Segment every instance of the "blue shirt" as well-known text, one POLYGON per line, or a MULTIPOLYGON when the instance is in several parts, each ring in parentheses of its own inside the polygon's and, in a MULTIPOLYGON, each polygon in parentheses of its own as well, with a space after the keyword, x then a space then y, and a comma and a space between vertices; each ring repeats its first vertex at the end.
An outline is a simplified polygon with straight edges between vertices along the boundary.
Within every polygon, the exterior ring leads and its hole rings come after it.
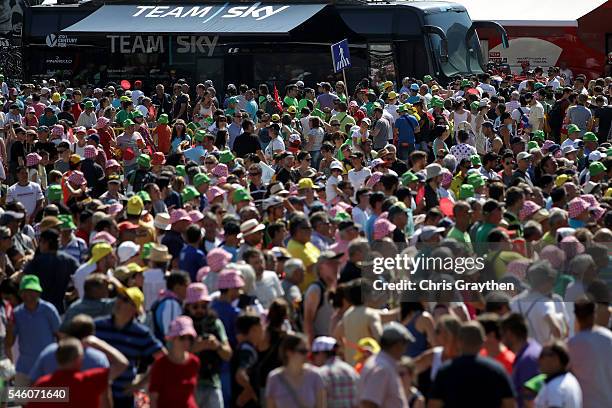
POLYGON ((586 226, 586 222, 575 219, 570 218, 568 221, 569 228, 570 227, 575 229, 579 228, 582 228, 586 226))
POLYGON ((198 164, 201 164, 200 158, 206 155, 206 150, 203 146, 199 145, 198 145, 184 151, 183 153, 187 161, 192 161, 198 164))
POLYGON ((184 245, 185 245, 181 235, 177 231, 170 230, 165 233, 162 239, 161 244, 167 246, 169 252, 172 256, 173 259, 179 257, 184 245))
POLYGON ((418 126, 418 122, 414 116, 410 115, 403 115, 395 121, 395 126, 398 130, 398 142, 402 143, 406 143, 415 144, 415 135, 414 131, 418 126))
POLYGON ((180 269, 189 273, 192 282, 196 282, 196 278, 198 270, 202 267, 206 265, 206 260, 204 252, 190 245, 184 245, 180 253, 179 260, 179 269, 180 269))
MULTIPOLYGON (((58 347, 58 343, 52 343, 45 348, 39 356, 29 374, 29 378, 34 382, 43 376, 55 372, 58 367, 57 360, 55 354, 58 347)), ((109 361, 105 354, 98 350, 90 347, 84 349, 83 363, 80 372, 94 368, 109 368, 109 361)))
POLYGON ((369 242, 372 243, 373 239, 374 225, 379 215, 373 214, 368 218, 364 227, 364 231, 369 242))
POLYGON ((137 361, 146 357, 150 357, 162 349, 162 345, 153 335, 147 326, 133 320, 123 327, 119 329, 114 326, 113 317, 111 316, 95 320, 96 329, 95 330, 96 336, 118 349, 129 361, 128 367, 112 384, 112 390, 115 401, 120 400, 131 400, 133 397, 124 393, 125 387, 131 384, 137 373, 137 361))
POLYGON ((171 191, 168 196, 164 201, 169 210, 174 205, 173 209, 183 208, 182 207, 182 201, 181 197, 179 193, 175 191, 171 191))
POLYGON ((242 127, 234 122, 233 122, 227 127, 229 139, 228 141, 228 145, 232 150, 233 148, 234 142, 239 135, 243 133, 243 131, 242 127))
POLYGON ((219 319, 223 323, 229 342, 234 350, 236 345, 236 337, 235 322, 241 310, 235 307, 230 303, 222 301, 216 299, 211 303, 211 307, 217 314, 219 319))
POLYGON ((29 310, 22 304, 16 307, 14 313, 14 333, 18 340, 19 350, 20 351, 16 366, 16 371, 28 375, 41 352, 50 344, 55 342, 55 334, 58 330, 60 325, 60 317, 56 309, 52 304, 41 299, 37 307, 33 312, 29 310))
POLYGON ((231 247, 224 244, 223 244, 219 247, 226 251, 230 253, 232 255, 232 259, 231 262, 238 262, 238 251, 239 251, 237 247, 231 247))

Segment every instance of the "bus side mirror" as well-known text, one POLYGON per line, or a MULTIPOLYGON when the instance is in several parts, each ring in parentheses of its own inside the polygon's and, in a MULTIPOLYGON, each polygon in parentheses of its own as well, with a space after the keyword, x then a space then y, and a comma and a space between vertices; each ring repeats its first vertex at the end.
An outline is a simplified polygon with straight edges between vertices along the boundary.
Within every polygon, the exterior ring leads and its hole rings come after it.
POLYGON ((444 31, 440 27, 436 26, 428 25, 423 26, 424 33, 429 34, 437 35, 441 39, 440 48, 440 59, 443 63, 448 61, 448 40, 444 31))

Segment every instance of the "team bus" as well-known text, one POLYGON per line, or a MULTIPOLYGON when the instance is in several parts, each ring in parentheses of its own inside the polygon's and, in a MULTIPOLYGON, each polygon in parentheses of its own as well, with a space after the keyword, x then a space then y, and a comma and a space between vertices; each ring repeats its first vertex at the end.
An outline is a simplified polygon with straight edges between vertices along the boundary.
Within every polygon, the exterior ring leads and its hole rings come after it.
POLYGON ((365 77, 374 77, 378 81, 399 81, 406 76, 419 78, 432 73, 443 83, 457 74, 481 73, 485 64, 476 31, 481 28, 495 29, 505 44, 508 39, 503 28, 494 22, 472 22, 465 8, 457 3, 433 1, 359 1, 355 0, 315 1, 220 2, 213 0, 207 2, 184 0, 180 3, 167 1, 90 1, 71 4, 48 4, 57 0, 48 0, 42 5, 28 7, 24 19, 24 80, 51 77, 70 79, 74 83, 100 84, 125 79, 141 79, 145 84, 182 78, 198 83, 210 78, 218 87, 230 82, 253 84, 262 82, 275 83, 279 88, 299 80, 311 85, 323 79, 340 79, 343 75, 333 71, 330 44, 348 39, 351 65, 345 72, 350 87, 365 77))

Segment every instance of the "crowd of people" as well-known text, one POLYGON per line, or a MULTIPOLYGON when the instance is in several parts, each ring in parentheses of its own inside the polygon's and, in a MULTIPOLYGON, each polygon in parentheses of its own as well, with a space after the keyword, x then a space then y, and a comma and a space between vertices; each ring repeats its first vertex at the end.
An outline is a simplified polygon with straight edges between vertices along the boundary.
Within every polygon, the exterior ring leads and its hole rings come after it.
POLYGON ((2 181, 0 222, 0 378, 6 387, 70 387, 70 402, 29 402, 27 406, 98 407, 316 407, 377 408, 468 407, 602 408, 612 406, 612 367, 604 357, 612 352, 611 314, 612 238, 612 78, 589 79, 552 68, 528 71, 524 80, 489 73, 459 77, 444 85, 431 76, 383 82, 363 79, 353 90, 341 81, 305 85, 301 80, 280 91, 272 84, 228 86, 220 91, 211 80, 195 86, 179 79, 168 94, 163 84, 124 81, 97 88, 50 80, 11 88, 0 76, 0 177, 2 181), (373 282, 503 282, 509 290, 408 290, 398 293, 374 290, 373 282), (378 261, 399 255, 413 259, 480 260, 461 270, 414 262, 410 268, 395 266, 376 272, 378 261))

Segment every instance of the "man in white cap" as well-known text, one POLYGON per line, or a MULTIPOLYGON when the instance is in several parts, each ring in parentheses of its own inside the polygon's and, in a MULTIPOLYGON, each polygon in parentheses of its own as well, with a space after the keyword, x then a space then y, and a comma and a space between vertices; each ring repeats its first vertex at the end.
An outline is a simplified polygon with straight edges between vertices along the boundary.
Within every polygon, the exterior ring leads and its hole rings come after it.
POLYGON ((381 351, 367 360, 362 370, 360 379, 358 383, 358 400, 362 408, 399 408, 408 407, 408 402, 397 369, 397 363, 404 354, 408 344, 414 342, 414 338, 407 328, 397 322, 390 322, 384 326, 380 341, 381 351))
POLYGON ((425 211, 435 207, 439 205, 440 198, 438 192, 441 183, 442 177, 442 166, 436 163, 432 163, 425 168, 426 174, 426 181, 424 193, 424 205, 425 211))
POLYGON ((320 368, 319 373, 323 378, 326 388, 327 405, 330 407, 353 407, 356 402, 357 392, 356 386, 359 376, 353 367, 338 357, 337 358, 338 345, 335 338, 326 336, 319 336, 313 341, 312 348, 313 363, 320 368))
POLYGON ((248 250, 260 247, 263 240, 265 225, 260 223, 257 219, 251 219, 244 222, 240 225, 240 232, 238 235, 238 239, 243 239, 243 243, 241 244, 237 255, 239 260, 242 260, 245 253, 248 250))

